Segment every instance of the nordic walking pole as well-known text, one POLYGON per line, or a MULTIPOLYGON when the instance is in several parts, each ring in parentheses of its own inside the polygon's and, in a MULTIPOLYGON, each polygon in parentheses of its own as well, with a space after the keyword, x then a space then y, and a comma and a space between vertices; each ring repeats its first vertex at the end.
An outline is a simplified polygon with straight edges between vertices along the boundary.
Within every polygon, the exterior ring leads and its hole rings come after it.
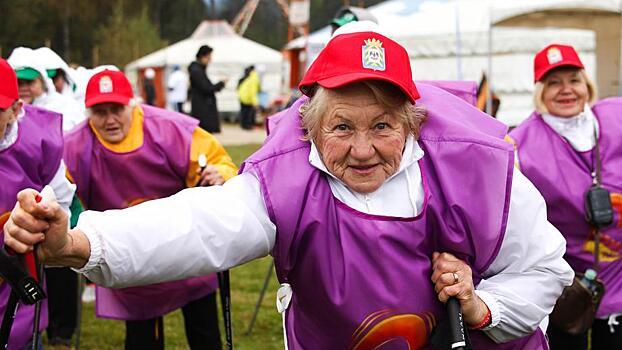
MULTIPOLYGON (((232 328, 231 317, 231 307, 230 284, 230 277, 229 270, 225 270, 217 273, 217 277, 218 281, 221 300, 221 304, 225 329, 225 333, 226 345, 228 350, 233 350, 232 328)), ((198 164, 200 168, 200 174, 202 174, 207 165, 207 158, 205 154, 200 154, 198 158, 198 164)), ((200 177, 195 187, 201 186, 201 179, 200 177)))
POLYGON ((254 312, 247 330, 245 334, 246 336, 250 335, 254 326, 262 301, 264 297, 270 281, 274 264, 274 259, 269 266, 267 274, 264 280, 263 286, 261 292, 260 290, 260 295, 255 306, 254 312))
POLYGON ((450 297, 447 301, 446 305, 450 331, 450 350, 466 350, 466 344, 465 331, 463 321, 462 313, 460 307, 459 301, 454 297, 450 297))
POLYGON ((82 274, 78 274, 78 293, 76 323, 76 332, 74 342, 74 346, 75 350, 80 350, 81 321, 82 317, 82 295, 84 291, 85 279, 82 274))

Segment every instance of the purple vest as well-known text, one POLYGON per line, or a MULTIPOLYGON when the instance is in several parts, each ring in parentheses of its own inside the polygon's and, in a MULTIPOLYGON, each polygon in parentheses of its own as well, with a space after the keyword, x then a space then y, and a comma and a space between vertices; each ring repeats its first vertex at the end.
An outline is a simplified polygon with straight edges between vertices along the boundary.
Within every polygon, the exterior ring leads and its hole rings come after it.
MULTIPOLYGON (((416 217, 399 218, 364 214, 349 207, 334 198, 324 174, 308 163, 310 144, 300 140, 302 133, 298 109, 305 99, 300 99, 282 117, 264 146, 244 163, 245 171, 257 172, 268 212, 278 230, 273 254, 278 278, 283 283, 291 284, 293 296, 285 318, 289 349, 406 349, 431 348, 429 336, 436 323, 446 315, 430 281, 432 252, 438 250, 454 253, 472 267, 476 284, 497 255, 506 227, 511 185, 513 157, 511 147, 502 141, 506 129, 503 125, 454 96, 433 86, 417 84, 428 113, 428 120, 423 128, 419 143, 427 154, 420 162, 425 192, 424 210, 416 217)), ((496 344, 481 332, 471 331, 471 338, 475 349, 538 349, 547 348, 541 331, 507 344, 496 344)))
MULTIPOLYGON (((70 173, 78 186, 78 193, 86 209, 101 210, 126 208, 148 200, 170 196, 185 188, 193 132, 199 121, 177 113, 142 105, 144 113, 143 131, 144 137, 143 145, 133 151, 125 153, 116 153, 104 147, 97 139, 86 121, 66 135, 66 144, 64 158, 70 173)), ((120 289, 109 289, 98 287, 96 291, 96 312, 98 317, 126 320, 144 320, 161 316, 214 291, 216 287, 215 275, 157 284, 144 287, 135 287, 120 289)))
MULTIPOLYGON (((33 188, 39 191, 50 182, 58 170, 62 156, 63 143, 62 132, 62 118, 59 114, 35 107, 24 105, 25 115, 19 123, 18 137, 15 143, 7 149, 0 151, 0 171, 2 182, 0 189, 0 250, 4 244, 2 228, 8 219, 11 211, 15 205, 17 193, 21 190, 27 188, 33 188)), ((32 337, 34 314, 34 306, 27 306, 19 304, 7 349, 22 349, 32 337)), ((4 316, 10 292, 9 283, 0 283, 0 317, 4 316)), ((41 331, 47 327, 47 299, 43 301, 40 327, 41 331)))
POLYGON ((476 106, 477 100, 477 83, 473 81, 463 81, 455 80, 457 81, 445 80, 425 80, 421 81, 418 81, 416 85, 421 84, 431 85, 442 89, 448 92, 453 95, 462 99, 471 105, 476 106))
MULTIPOLYGON (((590 228, 585 219, 584 194, 592 183, 591 170, 594 151, 580 152, 575 151, 570 144, 542 120, 539 114, 534 113, 510 134, 516 142, 521 171, 530 179, 546 199, 549 221, 558 228, 567 240, 567 249, 565 258, 575 271, 582 272, 594 264, 594 241, 590 234, 590 228)), ((622 98, 611 98, 598 102, 592 109, 599 123, 599 141, 601 156, 603 186, 611 192, 614 203, 617 196, 617 210, 614 223, 608 228, 601 231, 601 259, 599 275, 605 285, 605 293, 598 312, 598 316, 606 316, 610 314, 622 312, 622 261, 622 231, 619 213, 622 208, 620 200, 622 191, 622 121, 620 113, 622 109, 622 98)))

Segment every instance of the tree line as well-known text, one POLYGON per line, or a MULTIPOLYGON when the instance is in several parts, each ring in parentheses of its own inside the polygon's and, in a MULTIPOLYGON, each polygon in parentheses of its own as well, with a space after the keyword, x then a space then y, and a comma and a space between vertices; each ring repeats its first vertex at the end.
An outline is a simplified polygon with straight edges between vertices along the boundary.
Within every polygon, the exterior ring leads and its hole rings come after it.
MULTIPOLYGON (((87 66, 103 64, 113 64, 122 67, 131 61, 189 36, 203 19, 222 19, 231 21, 245 4, 245 0, 56 0, 1 0, 0 7, 3 19, 0 23, 0 55, 6 58, 14 48, 20 46, 33 47, 48 46, 61 55, 67 62, 87 66)), ((246 33, 245 37, 276 49, 281 49, 287 41, 287 23, 275 0, 261 0, 246 33)), ((345 3, 368 6, 378 3, 383 0, 348 1, 334 0, 311 0, 311 10, 310 29, 314 30, 327 24, 338 8, 345 3)))

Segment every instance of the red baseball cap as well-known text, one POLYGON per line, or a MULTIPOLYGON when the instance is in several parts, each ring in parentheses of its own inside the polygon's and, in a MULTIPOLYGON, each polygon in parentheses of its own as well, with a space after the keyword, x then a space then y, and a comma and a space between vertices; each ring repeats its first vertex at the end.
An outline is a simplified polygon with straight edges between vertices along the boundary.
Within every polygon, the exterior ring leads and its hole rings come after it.
POLYGON ((5 109, 11 106, 15 101, 19 99, 17 78, 15 72, 6 60, 0 58, 0 108, 5 109))
MULTIPOLYGON (((344 85, 363 80, 382 80, 390 83, 400 88, 413 104, 420 97, 413 81, 409 57, 406 49, 396 42, 372 30, 339 34, 339 32, 331 39, 310 67, 299 85, 300 91, 309 97, 313 92, 313 87, 316 83, 325 88, 336 88, 344 85)), ((340 28, 346 28, 349 24, 340 28)))
POLYGON ((570 66, 580 68, 584 68, 584 66, 579 58, 577 53, 572 46, 556 44, 553 44, 546 47, 537 53, 534 60, 534 82, 540 81, 546 73, 555 68, 562 66, 570 66))
POLYGON ((129 81, 123 73, 119 71, 114 71, 106 69, 92 76, 88 82, 85 95, 85 106, 88 108, 94 105, 104 103, 119 103, 125 105, 129 104, 129 101, 134 97, 131 85, 129 81))

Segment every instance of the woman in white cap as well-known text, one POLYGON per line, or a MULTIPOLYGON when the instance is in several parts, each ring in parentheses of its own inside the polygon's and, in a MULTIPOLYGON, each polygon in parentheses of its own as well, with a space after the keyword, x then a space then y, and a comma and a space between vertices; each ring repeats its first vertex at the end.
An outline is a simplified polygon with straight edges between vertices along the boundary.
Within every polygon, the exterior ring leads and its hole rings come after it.
MULTIPOLYGON (((110 286, 127 286, 200 275, 228 268, 271 253, 281 286, 277 294, 285 332, 286 349, 429 349, 437 324, 446 322, 443 304, 450 297, 458 298, 474 349, 547 349, 546 340, 539 326, 572 278, 572 270, 562 258, 565 243, 558 231, 547 222, 544 201, 532 185, 513 167, 513 149, 503 139, 506 127, 455 96, 433 86, 413 83, 408 54, 401 45, 380 33, 370 22, 355 22, 340 28, 307 72, 300 86, 305 96, 279 115, 264 146, 244 163, 241 174, 221 186, 185 190, 169 198, 151 201, 123 211, 84 213, 76 230, 66 231, 64 216, 51 205, 45 208, 34 204, 35 190, 23 191, 7 228, 6 243, 21 252, 39 242, 39 255, 50 263, 74 266, 98 283, 110 286), (149 234, 148 243, 138 237, 149 234)), ((435 346, 450 348, 442 334, 435 346)))
POLYGON ((35 50, 23 47, 19 47, 13 50, 7 61, 15 70, 18 78, 20 97, 25 103, 35 105, 62 114, 63 118, 63 129, 65 132, 70 130, 85 119, 84 109, 73 98, 57 93, 54 84, 47 74, 44 63, 42 61, 43 57, 39 57, 35 50))
POLYGON ((553 349, 587 349, 591 333, 591 349, 622 349, 622 328, 615 318, 622 313, 622 258, 622 222, 619 217, 622 210, 622 120, 620 114, 622 107, 622 98, 615 97, 596 102, 596 90, 586 73, 583 64, 572 46, 554 44, 546 47, 534 57, 534 76, 535 86, 534 99, 536 111, 510 134, 516 144, 518 164, 521 170, 534 184, 547 201, 549 221, 557 227, 567 240, 567 250, 565 258, 577 273, 583 273, 590 269, 596 272, 605 285, 605 292, 589 334, 587 330, 579 334, 569 334, 554 323, 549 326, 549 336, 553 349), (589 195, 608 208, 606 217, 596 216, 591 223, 586 220, 588 202, 587 191, 597 185, 611 192, 602 196, 589 195), (596 256, 595 252, 597 233, 600 240, 596 256))

